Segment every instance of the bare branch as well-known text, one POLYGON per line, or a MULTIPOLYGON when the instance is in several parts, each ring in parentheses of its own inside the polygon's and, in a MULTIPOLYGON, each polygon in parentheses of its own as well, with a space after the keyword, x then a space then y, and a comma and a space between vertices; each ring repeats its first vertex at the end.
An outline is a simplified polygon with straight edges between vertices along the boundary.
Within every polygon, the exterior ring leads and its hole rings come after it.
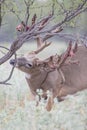
POLYGON ((30 6, 30 4, 27 4, 29 3, 24 0, 26 5, 26 13, 25 17, 26 15, 25 20, 25 29, 26 31, 26 26, 27 26, 30 14, 29 12, 30 6))
MULTIPOLYGON (((10 50, 6 47, 0 45, 0 48, 3 48, 9 51, 10 50)), ((5 55, 7 53, 4 53, 1 49, 0 51, 1 53, 5 55)))
POLYGON ((61 8, 66 15, 67 13, 67 11, 64 6, 64 3, 60 3, 60 2, 56 0, 56 2, 61 8))
POLYGON ((4 4, 8 10, 12 13, 17 17, 20 22, 21 20, 21 19, 14 9, 12 8, 10 9, 8 5, 4 2, 4 4))
POLYGON ((26 32, 26 27, 27 27, 30 14, 30 6, 33 5, 34 1, 35 0, 30 1, 32 0, 29 1, 29 0, 28 1, 24 0, 26 7, 25 22, 25 30, 26 32))
POLYGON ((10 72, 10 73, 9 77, 5 80, 0 82, 0 84, 11 85, 10 83, 6 83, 11 79, 15 66, 13 66, 10 72))
MULTIPOLYGON (((11 79, 15 66, 16 65, 14 65, 11 70, 9 75, 8 78, 3 81, 0 81, 0 84, 11 85, 10 83, 6 83, 11 79)), ((3 49, 9 50, 7 47, 1 46, 0 47, 1 48, 5 48, 3 49)), ((15 56, 15 60, 16 58, 16 53, 14 54, 15 56)))
POLYGON ((45 36, 43 39, 43 41, 44 41, 52 37, 57 34, 63 30, 63 29, 60 25, 60 27, 55 29, 50 32, 52 33, 49 33, 46 35, 45 36))
POLYGON ((9 51, 10 50, 6 47, 0 45, 0 49, 1 48, 5 49, 9 51))
POLYGON ((52 15, 54 15, 54 13, 55 3, 53 3, 52 6, 52 15))
POLYGON ((53 30, 55 28, 63 25, 64 23, 68 22, 75 17, 78 15, 87 10, 87 7, 84 7, 85 4, 87 3, 87 0, 85 0, 82 4, 79 5, 79 7, 76 8, 75 11, 70 11, 69 14, 65 16, 64 20, 61 21, 61 22, 55 25, 50 29, 50 31, 53 30), (83 8, 84 7, 84 8, 83 8))
POLYGON ((9 50, 6 55, 3 56, 0 60, 0 65, 7 61, 23 44, 24 42, 29 41, 29 40, 34 38, 38 35, 43 35, 43 34, 45 35, 44 38, 41 39, 44 41, 49 38, 53 36, 58 34, 60 32, 56 32, 56 28, 57 30, 62 25, 69 21, 78 15, 86 10, 87 10, 87 7, 83 5, 85 5, 87 1, 87 0, 85 0, 82 4, 78 5, 80 6, 76 8, 75 11, 70 11, 72 12, 63 19, 65 20, 63 20, 59 23, 58 23, 50 28, 50 29, 43 30, 46 26, 48 22, 49 21, 50 21, 53 15, 50 15, 42 19, 36 23, 35 24, 34 26, 30 28, 27 32, 25 32, 19 36, 18 37, 12 44, 9 50), (42 28, 39 27, 41 24, 42 28))

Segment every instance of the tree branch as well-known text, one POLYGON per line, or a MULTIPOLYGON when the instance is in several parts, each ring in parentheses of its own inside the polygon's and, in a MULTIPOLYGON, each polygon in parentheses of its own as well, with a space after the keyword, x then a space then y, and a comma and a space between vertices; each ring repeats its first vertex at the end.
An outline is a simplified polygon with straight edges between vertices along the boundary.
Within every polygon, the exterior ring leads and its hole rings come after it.
MULTIPOLYGON (((3 81, 0 81, 0 84, 11 85, 10 83, 6 83, 11 79, 15 66, 16 65, 14 65, 11 70, 9 75, 8 78, 3 81)), ((3 49, 10 50, 6 47, 0 46, 0 48, 5 48, 3 49)), ((14 54, 15 56, 15 60, 16 58, 16 53, 14 54)))
POLYGON ((45 37, 44 35, 44 40, 45 40, 53 36, 58 34, 60 32, 56 32, 56 33, 53 31, 60 27, 67 22, 68 22, 75 17, 83 12, 87 10, 87 9, 86 5, 84 8, 84 6, 87 2, 87 0, 85 0, 82 4, 78 5, 80 6, 76 8, 74 12, 73 10, 73 14, 72 11, 66 16, 65 16, 64 20, 63 20, 59 23, 55 25, 53 25, 49 30, 49 28, 45 30, 42 30, 47 26, 47 22, 50 21, 53 15, 50 15, 42 19, 35 24, 33 28, 31 26, 31 29, 29 31, 25 32, 18 37, 12 44, 9 50, 6 55, 3 56, 0 60, 0 65, 7 61, 23 44, 24 42, 29 41, 29 40, 34 38, 38 35, 43 35, 44 33, 45 37), (40 30, 39 26, 41 25, 42 23, 42 29, 40 30), (47 35, 49 34, 50 34, 48 38, 47 35), (49 19, 46 21, 44 20, 49 19), (44 21, 46 22, 43 22, 44 21))

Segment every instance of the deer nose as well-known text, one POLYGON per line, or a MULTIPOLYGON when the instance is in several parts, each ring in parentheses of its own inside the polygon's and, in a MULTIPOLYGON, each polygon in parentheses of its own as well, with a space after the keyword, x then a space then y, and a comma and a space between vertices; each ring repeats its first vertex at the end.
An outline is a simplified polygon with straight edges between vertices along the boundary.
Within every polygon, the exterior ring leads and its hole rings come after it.
POLYGON ((14 65, 16 63, 15 59, 11 59, 9 63, 12 65, 14 65))

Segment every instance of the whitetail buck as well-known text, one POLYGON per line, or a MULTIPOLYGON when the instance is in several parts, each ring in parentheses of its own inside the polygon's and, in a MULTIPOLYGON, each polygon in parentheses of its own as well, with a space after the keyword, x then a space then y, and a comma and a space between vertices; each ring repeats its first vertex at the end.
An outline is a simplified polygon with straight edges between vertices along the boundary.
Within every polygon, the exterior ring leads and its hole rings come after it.
POLYGON ((40 47, 37 50, 30 53, 26 56, 15 59, 10 60, 10 64, 14 66, 16 63, 16 66, 17 68, 25 73, 26 73, 26 79, 32 93, 35 97, 37 94, 37 89, 42 89, 43 91, 43 95, 42 95, 46 100, 47 96, 47 90, 49 90, 52 94, 50 98, 48 99, 47 106, 46 105, 47 110, 51 110, 53 102, 53 100, 56 96, 59 100, 63 100, 66 95, 76 93, 76 92, 87 88, 87 50, 85 46, 77 46, 77 43, 75 46, 72 51, 72 45, 70 43, 69 46, 65 52, 59 56, 57 55, 52 56, 43 61, 35 57, 37 53, 38 53, 44 49, 46 47, 50 45, 50 43, 46 43, 48 42, 42 44, 41 42, 42 42, 40 38, 37 38, 38 47, 40 47), (75 53, 74 54, 73 56, 70 56, 71 52, 75 53))

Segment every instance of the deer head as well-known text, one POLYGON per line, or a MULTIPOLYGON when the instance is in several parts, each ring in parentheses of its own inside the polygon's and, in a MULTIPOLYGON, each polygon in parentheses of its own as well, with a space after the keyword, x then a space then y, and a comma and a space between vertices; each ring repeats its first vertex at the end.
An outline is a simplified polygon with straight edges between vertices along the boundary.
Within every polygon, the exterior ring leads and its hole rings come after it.
POLYGON ((37 39, 37 50, 33 51, 29 53, 28 53, 22 57, 10 60, 10 64, 14 66, 15 64, 16 68, 17 68, 26 73, 31 73, 31 72, 41 68, 46 68, 50 70, 51 69, 60 68, 62 64, 66 61, 67 57, 70 56, 71 46, 71 41, 69 45, 69 46, 64 54, 60 55, 60 56, 56 54, 57 55, 51 56, 48 58, 44 60, 41 60, 35 56, 45 48, 49 46, 51 43, 52 42, 47 42, 43 43, 41 38, 39 36, 37 39))
POLYGON ((37 39, 37 50, 33 51, 29 53, 28 53, 22 57, 15 59, 10 60, 10 64, 14 66, 15 64, 16 68, 17 68, 24 72, 29 73, 33 70, 37 69, 38 67, 39 69, 39 65, 40 67, 43 63, 43 61, 42 60, 38 60, 40 59, 35 56, 45 48, 49 46, 51 43, 52 42, 48 42, 42 43, 42 40, 39 36, 37 39))

